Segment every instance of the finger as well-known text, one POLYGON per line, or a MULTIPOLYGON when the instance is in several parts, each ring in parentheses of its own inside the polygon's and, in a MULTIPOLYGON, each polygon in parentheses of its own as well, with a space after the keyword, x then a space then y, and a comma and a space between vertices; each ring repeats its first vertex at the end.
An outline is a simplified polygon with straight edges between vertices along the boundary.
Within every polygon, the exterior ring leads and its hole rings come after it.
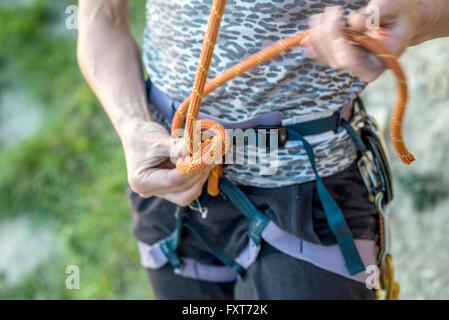
POLYGON ((329 50, 326 48, 326 44, 322 41, 324 37, 323 20, 324 14, 319 14, 311 17, 310 22, 310 30, 308 38, 306 43, 308 43, 310 50, 311 57, 312 57, 332 67, 334 66, 333 59, 328 53, 329 50))
POLYGON ((336 57, 337 64, 340 69, 344 70, 366 82, 371 82, 381 74, 383 70, 383 66, 380 60, 373 55, 355 46, 350 44, 348 40, 341 38, 333 41, 334 50, 337 52, 336 57))
POLYGON ((185 143, 185 139, 183 137, 179 138, 175 137, 172 137, 171 144, 171 156, 178 158, 181 158, 186 156, 190 154, 189 153, 187 147, 185 143))
POLYGON ((384 0, 372 0, 367 6, 361 9, 350 14, 348 18, 348 22, 351 27, 356 30, 360 32, 365 32, 369 30, 373 30, 383 26, 389 25, 396 22, 398 18, 398 14, 400 13, 402 3, 398 1, 384 0))
POLYGON ((310 36, 306 36, 301 43, 301 46, 305 47, 307 50, 307 52, 308 58, 312 59, 319 60, 319 57, 317 52, 310 39, 310 36))
POLYGON ((344 21, 342 17, 342 11, 341 7, 328 7, 323 14, 313 19, 311 23, 313 27, 310 38, 314 47, 317 52, 318 56, 332 68, 338 68, 337 62, 335 58, 336 53, 332 45, 332 41, 343 37, 344 21))
POLYGON ((366 82, 371 82, 381 74, 384 68, 381 62, 371 54, 350 42, 343 33, 344 23, 342 19, 342 10, 338 7, 328 9, 326 20, 328 18, 333 26, 338 26, 338 28, 333 27, 332 30, 326 30, 326 37, 323 41, 328 42, 329 51, 334 53, 333 59, 335 65, 330 67, 344 70, 366 82))
POLYGON ((184 207, 190 204, 196 199, 201 196, 204 189, 204 185, 207 180, 207 176, 202 179, 196 183, 190 188, 187 190, 182 192, 164 193, 158 194, 157 196, 179 205, 184 207))
POLYGON ((148 198, 157 195, 163 194, 180 193, 185 192, 192 189, 195 185, 201 181, 207 180, 208 175, 200 175, 199 174, 198 179, 193 180, 189 180, 189 181, 182 185, 175 186, 168 188, 163 189, 159 188, 155 188, 151 190, 148 192, 138 193, 140 197, 144 198, 148 198))
MULTIPOLYGON (((350 27, 356 31, 363 33, 365 33, 368 29, 368 22, 370 17, 366 11, 367 9, 365 8, 350 14, 348 18, 348 23, 350 27)), ((374 27, 376 23, 374 20, 373 24, 373 28, 374 27)))
POLYGON ((409 27, 404 21, 400 21, 390 27, 383 27, 376 30, 370 32, 370 36, 376 39, 382 43, 394 54, 399 55, 405 51, 409 44, 413 34, 410 33, 409 27))
POLYGON ((380 27, 384 26, 389 25, 396 22, 399 18, 399 14, 406 9, 401 1, 381 0, 373 0, 369 5, 375 10, 377 10, 380 16, 380 27))
POLYGON ((376 39, 381 42, 393 52, 393 53, 398 54, 402 53, 408 45, 409 42, 412 35, 410 32, 410 27, 404 19, 401 19, 403 9, 397 1, 377 0, 373 0, 368 6, 351 15, 348 20, 349 25, 358 32, 366 33, 371 37, 376 39))
POLYGON ((130 181, 131 189, 144 197, 148 197, 160 192, 176 192, 181 190, 185 190, 206 176, 208 173, 200 172, 189 174, 182 174, 177 171, 177 169, 166 169, 152 168, 139 174, 134 180, 130 181))
POLYGON ((192 180, 186 185, 181 188, 174 189, 170 190, 161 190, 156 193, 160 196, 169 200, 173 200, 178 197, 188 198, 192 196, 192 193, 196 195, 199 189, 202 189, 210 174, 210 172, 216 165, 211 165, 201 171, 199 175, 196 175, 194 180, 192 180))

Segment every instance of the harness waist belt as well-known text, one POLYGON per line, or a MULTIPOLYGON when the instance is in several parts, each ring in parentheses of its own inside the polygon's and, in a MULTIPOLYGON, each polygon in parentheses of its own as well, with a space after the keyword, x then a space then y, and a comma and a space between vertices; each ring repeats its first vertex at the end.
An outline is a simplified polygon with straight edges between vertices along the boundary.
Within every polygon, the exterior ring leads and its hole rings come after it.
MULTIPOLYGON (((315 135, 331 131, 337 131, 342 125, 343 118, 338 110, 330 116, 323 118, 303 122, 296 124, 283 127, 282 122, 283 117, 281 112, 275 111, 257 115, 253 118, 247 120, 237 121, 227 121, 211 115, 207 115, 200 112, 199 119, 208 119, 213 120, 221 124, 227 129, 280 129, 279 137, 286 137, 280 140, 280 146, 285 145, 287 134, 287 128, 291 128, 296 131, 301 133, 302 136, 306 136, 315 135)), ((152 84, 151 80, 146 80, 146 86, 149 103, 165 118, 171 120, 176 112, 179 103, 171 99, 167 95, 152 84)))

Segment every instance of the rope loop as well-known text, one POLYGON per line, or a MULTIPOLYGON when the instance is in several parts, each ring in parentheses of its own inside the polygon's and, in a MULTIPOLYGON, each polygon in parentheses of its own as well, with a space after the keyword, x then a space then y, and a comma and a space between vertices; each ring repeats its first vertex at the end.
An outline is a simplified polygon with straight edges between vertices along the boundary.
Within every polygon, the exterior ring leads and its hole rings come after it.
MULTIPOLYGON (((172 122, 172 131, 182 128, 184 124, 186 129, 185 141, 191 156, 187 159, 180 159, 177 163, 178 171, 185 174, 204 170, 214 163, 219 163, 229 147, 229 138, 225 129, 221 124, 211 120, 200 120, 200 127, 202 132, 210 130, 214 135, 211 139, 202 140, 199 147, 195 146, 194 131, 203 98, 227 82, 257 66, 268 62, 280 56, 295 47, 300 46, 303 40, 308 34, 308 30, 301 31, 294 35, 281 40, 245 59, 207 82, 207 77, 226 4, 226 0, 214 0, 213 3, 196 73, 192 94, 183 101, 177 110, 172 122)), ((409 151, 404 142, 402 129, 408 98, 408 89, 406 77, 396 57, 380 42, 366 35, 347 28, 344 32, 348 39, 375 54, 381 59, 385 66, 394 73, 397 85, 397 97, 391 118, 391 140, 395 151, 403 163, 410 164, 416 159, 409 151)), ((208 185, 208 193, 214 196, 219 195, 219 179, 222 175, 222 166, 216 166, 210 173, 208 185)))

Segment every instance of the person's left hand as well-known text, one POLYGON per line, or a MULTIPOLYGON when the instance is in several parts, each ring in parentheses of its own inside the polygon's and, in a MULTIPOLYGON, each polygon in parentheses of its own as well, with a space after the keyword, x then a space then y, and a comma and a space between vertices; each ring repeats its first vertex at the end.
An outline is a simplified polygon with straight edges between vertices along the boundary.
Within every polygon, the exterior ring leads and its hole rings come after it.
MULTIPOLYGON (((307 47, 310 57, 321 61, 332 68, 346 71, 366 82, 374 81, 384 70, 382 62, 372 54, 351 43, 344 35, 345 22, 342 7, 327 7, 323 13, 312 16, 310 20, 310 35, 304 39, 302 44, 307 47)), ((349 26, 355 30, 366 34, 380 41, 395 54, 400 56, 408 46, 412 45, 421 20, 419 2, 414 0, 372 0, 369 6, 377 6, 379 14, 380 28, 368 29, 367 20, 372 18, 367 12, 366 8, 352 14, 348 19, 349 26)))

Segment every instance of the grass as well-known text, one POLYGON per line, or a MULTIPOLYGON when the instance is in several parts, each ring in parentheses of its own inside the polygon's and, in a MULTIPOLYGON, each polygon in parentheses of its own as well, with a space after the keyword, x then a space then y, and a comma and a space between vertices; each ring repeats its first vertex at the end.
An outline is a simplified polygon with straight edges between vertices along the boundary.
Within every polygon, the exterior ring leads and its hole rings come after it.
MULTIPOLYGON (((131 230, 131 212, 125 196, 126 173, 123 155, 119 142, 103 110, 83 80, 77 67, 75 53, 76 32, 65 29, 64 23, 66 6, 77 1, 59 0, 28 1, 23 4, 0 5, 0 91, 0 96, 10 90, 20 90, 41 109, 45 122, 33 136, 5 149, 0 139, 0 224, 23 216, 37 229, 42 227, 51 230, 56 236, 55 242, 41 244, 55 248, 50 256, 12 285, 0 274, 0 298, 23 299, 123 299, 151 297, 146 276, 139 264, 136 247, 131 230), (65 286, 66 268, 69 264, 79 266, 81 274, 81 290, 67 290, 65 286)), ((446 185, 439 177, 412 174, 399 178, 398 182, 413 196, 418 211, 433 207, 448 196, 446 185)), ((134 32, 140 40, 144 19, 143 1, 133 1, 131 11, 134 32)), ((32 229, 29 236, 32 242, 34 235, 32 229)))
MULTIPOLYGON (((9 285, 0 276, 0 297, 28 299, 62 298, 79 299, 119 299, 151 297, 147 279, 139 264, 136 246, 131 230, 131 212, 125 196, 126 172, 122 151, 119 142, 104 112, 79 73, 75 58, 76 32, 64 29, 64 8, 75 1, 57 1, 44 0, 18 6, 0 6, 0 18, 2 25, 0 32, 0 95, 13 87, 20 88, 43 109, 45 122, 33 136, 7 149, 0 149, 0 223, 24 215, 37 226, 49 226, 57 232, 57 243, 45 244, 61 248, 13 286, 9 285), (73 264, 79 266, 81 274, 81 290, 69 290, 65 289, 66 267, 73 264)), ((143 21, 143 3, 137 3, 132 6, 133 30, 141 30, 143 21)))

